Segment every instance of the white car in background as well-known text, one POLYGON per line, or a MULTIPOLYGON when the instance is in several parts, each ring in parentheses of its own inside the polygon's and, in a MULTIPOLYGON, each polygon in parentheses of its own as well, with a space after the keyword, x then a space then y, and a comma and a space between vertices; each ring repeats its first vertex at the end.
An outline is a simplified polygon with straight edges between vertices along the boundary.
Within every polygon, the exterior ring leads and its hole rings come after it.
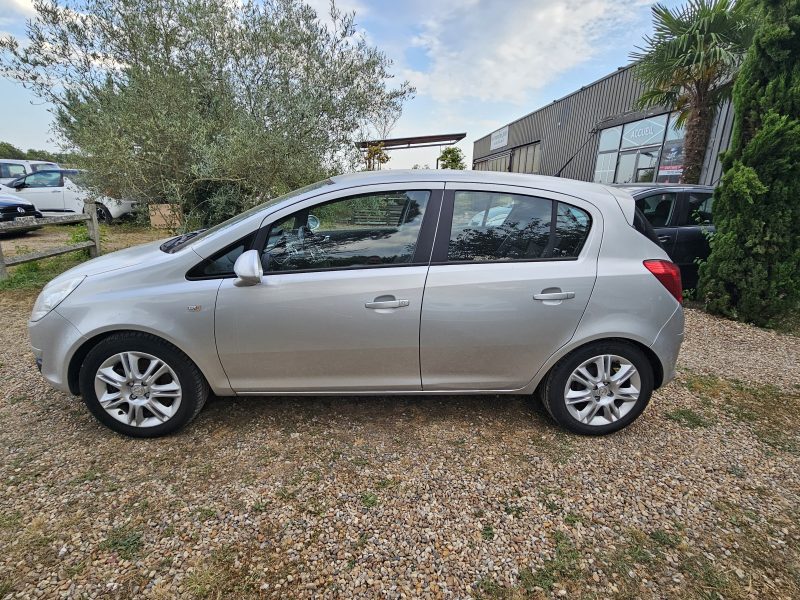
MULTIPOLYGON (((17 178, 1 187, 4 193, 11 193, 30 202, 46 216, 53 216, 84 212, 85 200, 90 199, 90 192, 80 185, 81 172, 73 169, 55 169, 51 170, 42 170, 17 178)), ((122 216, 131 213, 136 203, 128 200, 117 200, 103 196, 95 199, 95 204, 99 221, 109 223, 122 216)))
POLYGON ((39 171, 46 170, 57 170, 61 168, 57 163, 35 160, 7 159, 0 159, 0 184, 6 184, 22 176, 39 171))

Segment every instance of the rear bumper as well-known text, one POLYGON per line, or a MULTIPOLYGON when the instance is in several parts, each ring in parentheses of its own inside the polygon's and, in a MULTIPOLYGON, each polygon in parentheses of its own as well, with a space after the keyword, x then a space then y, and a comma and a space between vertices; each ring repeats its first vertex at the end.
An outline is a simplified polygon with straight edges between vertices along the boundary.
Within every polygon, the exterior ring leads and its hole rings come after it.
POLYGON ((651 347, 661 363, 663 375, 662 386, 675 379, 677 358, 684 338, 684 316, 682 307, 678 306, 673 314, 659 332, 651 347))

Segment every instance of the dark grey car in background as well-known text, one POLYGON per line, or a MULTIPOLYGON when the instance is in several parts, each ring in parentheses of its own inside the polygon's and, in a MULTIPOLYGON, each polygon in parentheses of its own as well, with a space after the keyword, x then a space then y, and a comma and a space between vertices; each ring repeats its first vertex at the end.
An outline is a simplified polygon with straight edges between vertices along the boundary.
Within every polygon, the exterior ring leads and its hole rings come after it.
POLYGON ((632 195, 638 208, 653 227, 661 244, 672 260, 680 269, 684 289, 694 289, 698 281, 698 270, 697 259, 704 260, 708 257, 710 251, 708 235, 715 231, 712 215, 713 195, 714 188, 710 186, 662 184, 628 184, 616 186, 626 191, 632 195))

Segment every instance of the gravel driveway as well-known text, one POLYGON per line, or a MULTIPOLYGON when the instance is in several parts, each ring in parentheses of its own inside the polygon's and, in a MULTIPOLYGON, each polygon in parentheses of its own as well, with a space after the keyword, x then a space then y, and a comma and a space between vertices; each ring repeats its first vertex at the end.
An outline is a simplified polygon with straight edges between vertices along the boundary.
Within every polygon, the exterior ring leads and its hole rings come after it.
POLYGON ((4 320, 0 343, 0 597, 93 598, 407 597, 800 598, 800 376, 798 340, 689 311, 679 380, 658 391, 645 414, 629 429, 607 438, 576 437, 559 431, 527 398, 503 397, 222 399, 211 401, 196 422, 181 434, 153 441, 125 439, 97 425, 77 399, 51 390, 37 374, 27 347, 25 324, 34 296, 31 292, 4 292, 0 300, 4 320))

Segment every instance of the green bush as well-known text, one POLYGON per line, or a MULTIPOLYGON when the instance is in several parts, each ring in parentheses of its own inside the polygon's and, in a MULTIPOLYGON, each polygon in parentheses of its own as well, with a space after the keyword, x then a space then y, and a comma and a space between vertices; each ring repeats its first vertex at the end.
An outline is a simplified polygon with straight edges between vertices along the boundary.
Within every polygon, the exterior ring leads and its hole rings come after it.
POLYGON ((711 241, 711 256, 700 269, 699 297, 712 312, 764 326, 775 326, 795 312, 800 304, 800 0, 762 0, 761 7, 765 17, 745 60, 734 88, 735 121, 730 150, 723 157, 724 174, 721 185, 716 192, 714 209, 717 232, 711 241))

